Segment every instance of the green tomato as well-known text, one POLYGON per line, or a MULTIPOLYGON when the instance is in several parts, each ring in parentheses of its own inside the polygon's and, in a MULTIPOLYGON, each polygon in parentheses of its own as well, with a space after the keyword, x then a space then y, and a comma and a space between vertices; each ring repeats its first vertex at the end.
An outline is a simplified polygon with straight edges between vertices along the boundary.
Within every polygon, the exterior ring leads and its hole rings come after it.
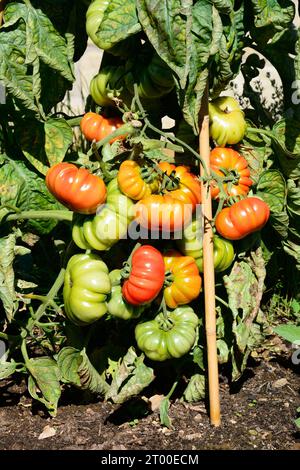
POLYGON ((114 98, 118 98, 123 99, 122 93, 123 83, 124 70, 124 66, 107 65, 101 69, 97 75, 91 80, 90 85, 90 93, 94 101, 99 105, 104 107, 107 106, 115 106, 114 98))
POLYGON ((197 333, 197 328, 199 320, 191 307, 187 306, 181 306, 168 313, 166 319, 163 313, 159 313, 153 320, 138 324, 135 329, 135 336, 139 349, 144 352, 146 356, 155 361, 163 361, 168 359, 181 357, 187 353, 193 346, 195 342, 197 333))
POLYGON ((212 101, 209 105, 210 135, 217 144, 218 146, 223 147, 236 144, 242 140, 245 134, 246 128, 246 123, 243 111, 240 108, 238 103, 234 98, 227 96, 222 96, 212 101))
POLYGON ((148 45, 145 45, 139 55, 128 59, 125 66, 125 74, 124 79, 127 88, 132 95, 134 94, 134 83, 136 83, 140 98, 145 99, 157 99, 171 92, 175 85, 172 73, 170 69, 164 61, 151 49, 149 49, 148 45))
POLYGON ((87 10, 86 17, 86 30, 88 35, 94 43, 97 46, 101 48, 99 41, 96 34, 102 21, 105 11, 110 2, 109 0, 94 0, 90 5, 87 10))
POLYGON ((122 288, 120 283, 121 279, 120 270, 116 269, 116 270, 111 271, 109 275, 112 287, 110 296, 107 303, 107 310, 111 315, 125 320, 138 318, 144 310, 146 306, 134 306, 127 303, 124 299, 122 295, 122 288))
POLYGON ((96 215, 90 216, 83 216, 74 212, 72 227, 72 236, 73 240, 78 247, 85 250, 90 249, 101 251, 107 250, 126 235, 127 229, 129 224, 132 219, 133 209, 134 203, 128 197, 121 193, 118 186, 117 179, 113 179, 107 186, 107 197, 106 204, 102 206, 96 215))
MULTIPOLYGON (((190 225, 184 229, 182 240, 177 240, 177 244, 182 253, 188 256, 192 256, 195 260, 200 272, 203 272, 203 256, 202 235, 200 218, 199 220, 194 217, 190 225)), ((214 266, 216 272, 221 272, 227 269, 233 262, 235 255, 232 243, 230 241, 214 235, 213 241, 214 247, 214 266)))
POLYGON ((75 324, 81 326, 88 325, 98 320, 107 312, 106 299, 111 290, 111 285, 107 265, 101 260, 99 256, 92 254, 78 254, 71 257, 67 265, 65 275, 63 293, 65 313, 68 319, 75 324))

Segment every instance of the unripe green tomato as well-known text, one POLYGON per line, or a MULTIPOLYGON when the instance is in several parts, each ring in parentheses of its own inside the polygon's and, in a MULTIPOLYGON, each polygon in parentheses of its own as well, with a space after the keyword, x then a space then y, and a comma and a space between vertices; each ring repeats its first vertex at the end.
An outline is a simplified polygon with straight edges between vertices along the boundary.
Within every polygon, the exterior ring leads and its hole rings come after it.
MULTIPOLYGON (((177 244, 182 253, 188 256, 192 256, 195 260, 200 272, 203 272, 203 244, 200 219, 194 217, 190 225, 187 226, 184 230, 182 239, 176 241, 177 244)), ((227 269, 233 262, 235 255, 233 246, 231 242, 216 235, 215 234, 213 239, 214 249, 214 266, 216 272, 221 272, 227 269)))
POLYGON ((146 306, 134 306, 127 303, 124 299, 122 295, 122 288, 120 283, 121 279, 120 270, 116 269, 116 270, 111 271, 109 275, 112 287, 110 296, 107 302, 107 310, 111 315, 125 320, 138 318, 144 310, 146 306))
POLYGON ((241 109, 238 103, 234 98, 227 96, 222 96, 212 101, 209 105, 210 135, 219 147, 224 147, 227 145, 233 145, 239 143, 244 137, 246 130, 246 123, 243 111, 241 109))
POLYGON ((106 203, 95 216, 90 216, 86 217, 74 213, 72 227, 72 237, 77 246, 82 249, 92 249, 100 251, 108 250, 112 246, 118 241, 126 235, 128 226, 133 217, 133 203, 128 197, 121 193, 118 187, 117 179, 113 179, 107 186, 107 198, 106 203))
POLYGON ((109 0, 94 0, 90 5, 87 10, 86 15, 86 30, 88 35, 94 43, 96 45, 101 48, 96 34, 101 23, 103 18, 104 13, 106 9, 110 2, 109 0))
POLYGON ((138 324, 135 329, 135 336, 139 349, 144 352, 146 356, 155 361, 164 361, 168 359, 181 357, 190 351, 195 342, 197 333, 197 328, 199 320, 191 307, 187 306, 181 306, 168 313, 166 319, 163 313, 159 313, 153 320, 138 324))
POLYGON ((122 92, 123 84, 124 68, 122 65, 118 66, 111 65, 107 65, 101 69, 97 75, 91 80, 90 85, 90 93, 94 101, 99 105, 104 107, 107 106, 115 106, 114 98, 119 98, 123 99, 122 92))
POLYGON ((88 325, 98 320, 107 312, 106 299, 111 290, 111 284, 108 269, 105 263, 96 254, 78 254, 71 257, 67 265, 65 275, 63 293, 65 314, 70 321, 77 325, 82 326, 88 325))

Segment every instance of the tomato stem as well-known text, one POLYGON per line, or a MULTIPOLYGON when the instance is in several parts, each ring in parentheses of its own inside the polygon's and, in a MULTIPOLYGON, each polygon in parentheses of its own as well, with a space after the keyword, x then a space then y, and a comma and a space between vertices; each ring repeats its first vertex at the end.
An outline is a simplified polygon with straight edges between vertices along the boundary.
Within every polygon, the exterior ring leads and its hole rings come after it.
POLYGON ((65 268, 61 268, 61 269, 54 283, 48 293, 46 297, 47 297, 47 301, 44 301, 39 307, 36 312, 34 316, 34 321, 39 321, 41 317, 42 317, 49 305, 53 305, 54 297, 55 297, 62 286, 63 285, 65 272, 65 268))
POLYGON ((13 214, 8 214, 5 218, 6 221, 22 220, 31 219, 54 219, 58 220, 72 222, 73 213, 72 211, 62 210, 53 210, 43 211, 33 210, 31 211, 26 211, 20 212, 13 214))

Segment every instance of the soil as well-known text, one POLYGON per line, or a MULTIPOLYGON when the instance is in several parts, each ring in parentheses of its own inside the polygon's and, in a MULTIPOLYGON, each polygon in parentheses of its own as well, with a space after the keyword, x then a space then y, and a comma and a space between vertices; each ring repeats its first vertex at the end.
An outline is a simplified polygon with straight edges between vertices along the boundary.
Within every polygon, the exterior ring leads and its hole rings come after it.
POLYGON ((24 383, 1 382, 0 387, 0 450, 29 450, 33 449, 66 450, 209 450, 213 449, 230 450, 260 449, 267 450, 300 450, 300 434, 294 423, 300 403, 300 374, 285 364, 274 362, 266 362, 247 369, 242 382, 233 387, 221 378, 221 391, 222 425, 217 429, 210 425, 205 403, 188 404, 177 400, 173 401, 170 408, 170 416, 172 420, 172 429, 160 426, 159 411, 152 411, 141 397, 123 406, 100 402, 79 403, 77 394, 67 392, 63 398, 56 417, 50 419, 37 404, 32 404, 24 383))

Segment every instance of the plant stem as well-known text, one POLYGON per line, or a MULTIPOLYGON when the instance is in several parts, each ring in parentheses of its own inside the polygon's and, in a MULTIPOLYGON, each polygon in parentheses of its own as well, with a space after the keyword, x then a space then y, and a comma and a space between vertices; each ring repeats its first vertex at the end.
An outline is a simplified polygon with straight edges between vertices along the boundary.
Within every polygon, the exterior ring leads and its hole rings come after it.
POLYGON ((276 140, 276 138, 273 133, 272 131, 258 128, 251 127, 247 127, 247 131, 258 134, 265 135, 269 137, 273 140, 276 140))
MULTIPOLYGON (((135 133, 138 126, 136 127, 131 123, 126 123, 104 138, 95 144, 97 148, 98 149, 105 145, 105 144, 110 142, 113 139, 120 136, 127 135, 129 136, 135 133)), ((88 156, 90 157, 94 152, 93 148, 91 148, 88 152, 88 156)), ((135 121, 136 123, 140 121, 135 121)))
POLYGON ((184 147, 196 157, 200 162, 203 167, 205 174, 204 176, 208 176, 207 166, 206 165, 205 161, 203 161, 202 157, 191 147, 183 141, 174 136, 167 135, 167 134, 154 126, 151 123, 146 116, 146 112, 140 100, 137 89, 137 84, 134 84, 135 98, 135 100, 137 104, 139 109, 143 114, 143 118, 148 127, 160 135, 168 139, 173 140, 177 142, 184 147))
POLYGON ((165 398, 170 399, 174 392, 178 384, 178 379, 176 379, 176 380, 173 384, 169 392, 166 396, 165 398))
POLYGON ((215 294, 215 299, 219 302, 221 303, 228 308, 230 308, 228 303, 226 302, 221 298, 216 295, 215 294))
POLYGON ((71 127, 74 127, 79 126, 83 116, 81 115, 79 116, 77 116, 73 118, 68 119, 67 122, 71 127))
POLYGON ((39 321, 41 317, 42 317, 46 310, 49 305, 53 304, 53 300, 62 286, 64 281, 65 269, 66 268, 61 268, 61 269, 54 283, 49 291, 47 295, 47 301, 43 302, 39 307, 36 312, 34 318, 35 321, 39 321))
POLYGON ((24 338, 21 344, 21 352, 24 359, 25 365, 29 360, 29 358, 26 345, 26 338, 24 338))
POLYGON ((53 210, 43 211, 33 210, 31 211, 24 211, 19 213, 13 214, 8 214, 5 218, 6 221, 22 220, 31 219, 54 219, 58 220, 72 222, 73 213, 72 211, 62 210, 53 210))

